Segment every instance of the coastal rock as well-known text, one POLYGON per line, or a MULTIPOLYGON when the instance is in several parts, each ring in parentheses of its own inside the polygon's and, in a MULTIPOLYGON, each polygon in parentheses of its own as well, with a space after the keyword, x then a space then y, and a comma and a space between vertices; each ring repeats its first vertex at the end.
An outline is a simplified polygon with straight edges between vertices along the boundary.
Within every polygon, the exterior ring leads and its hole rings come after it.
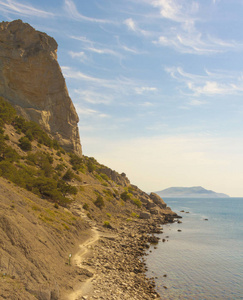
POLYGON ((104 174, 106 175, 112 180, 116 183, 123 186, 127 186, 130 185, 130 182, 128 178, 127 178, 125 173, 120 174, 117 172, 109 168, 105 167, 100 169, 99 172, 104 174))
POLYGON ((150 219, 151 215, 149 213, 145 212, 140 212, 139 218, 144 219, 150 219))
POLYGON ((48 133, 54 137, 61 145, 65 150, 72 151, 80 155, 82 154, 77 123, 79 120, 73 104, 69 96, 64 78, 57 60, 57 44, 55 40, 44 33, 37 31, 27 23, 23 23, 20 19, 12 22, 0 22, 0 95, 9 101, 23 117, 36 122, 48 133))
POLYGON ((162 199, 160 196, 155 193, 151 193, 149 197, 151 198, 153 202, 161 208, 165 209, 167 205, 166 204, 162 199))

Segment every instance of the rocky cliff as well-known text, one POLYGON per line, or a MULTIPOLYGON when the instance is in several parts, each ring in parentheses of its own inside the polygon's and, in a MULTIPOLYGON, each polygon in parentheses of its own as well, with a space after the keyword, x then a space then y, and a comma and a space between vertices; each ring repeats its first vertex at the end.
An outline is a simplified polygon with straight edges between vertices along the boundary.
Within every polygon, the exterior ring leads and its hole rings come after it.
POLYGON ((27 23, 23 23, 20 19, 12 22, 4 22, 0 23, 0 96, 2 96, 15 106, 18 112, 24 117, 40 124, 44 130, 51 134, 62 145, 65 150, 72 151, 80 155, 82 154, 77 124, 79 120, 73 104, 69 96, 64 78, 57 60, 57 44, 55 40, 44 33, 37 31, 27 23))

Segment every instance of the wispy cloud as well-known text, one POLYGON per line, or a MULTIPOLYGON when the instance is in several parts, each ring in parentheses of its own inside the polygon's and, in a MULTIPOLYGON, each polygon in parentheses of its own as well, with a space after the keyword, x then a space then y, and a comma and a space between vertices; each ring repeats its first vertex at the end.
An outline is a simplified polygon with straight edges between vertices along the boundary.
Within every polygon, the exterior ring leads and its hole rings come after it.
POLYGON ((176 32, 173 30, 170 35, 162 35, 155 41, 152 43, 162 46, 167 46, 173 48, 178 51, 182 53, 196 54, 201 55, 207 55, 220 53, 232 50, 243 49, 243 44, 235 41, 227 42, 211 36, 204 36, 200 33, 194 28, 189 31, 180 31, 176 32))
POLYGON ((6 0, 8 1, 0 1, 0 11, 4 12, 2 13, 12 14, 20 16, 33 16, 45 18, 52 17, 56 14, 49 12, 36 8, 31 5, 27 4, 22 4, 16 1, 10 0, 6 0))
POLYGON ((108 82, 104 79, 99 78, 95 77, 82 73, 83 72, 73 70, 71 67, 65 66, 63 66, 61 67, 64 75, 64 77, 69 78, 76 79, 80 79, 85 81, 94 82, 102 84, 106 83, 108 82))
POLYGON ((61 66, 65 78, 69 78, 74 80, 78 80, 82 82, 86 82, 89 86, 89 88, 102 89, 102 93, 106 88, 106 92, 109 96, 111 92, 116 96, 121 94, 125 95, 138 94, 142 95, 143 93, 150 92, 156 92, 158 88, 154 87, 145 86, 144 83, 137 80, 125 77, 121 77, 109 79, 102 78, 91 76, 67 66, 61 66))
POLYGON ((100 112, 96 110, 85 107, 83 107, 79 105, 75 104, 77 105, 75 106, 78 114, 81 115, 90 117, 91 116, 102 118, 108 118, 109 116, 110 115, 106 114, 100 112))
POLYGON ((105 48, 104 48, 89 47, 85 48, 86 50, 97 54, 106 55, 112 55, 114 56, 121 57, 121 54, 113 50, 105 48))
POLYGON ((153 34, 150 31, 144 30, 140 28, 137 24, 132 18, 129 18, 125 20, 124 23, 128 28, 130 30, 138 34, 140 34, 144 36, 150 36, 153 34))
POLYGON ((166 71, 175 79, 184 84, 183 89, 188 91, 194 95, 192 96, 199 96, 203 95, 208 96, 222 95, 239 94, 243 93, 243 75, 240 73, 234 73, 226 72, 222 71, 214 72, 205 71, 204 75, 193 74, 185 72, 182 68, 178 67, 173 67, 171 68, 166 68, 166 71))
POLYGON ((79 12, 76 7, 76 6, 72 0, 65 0, 64 5, 65 11, 68 13, 70 17, 76 20, 78 20, 90 22, 105 24, 106 23, 112 23, 112 21, 104 19, 99 19, 85 16, 80 13, 79 12))
POLYGON ((82 36, 76 36, 70 35, 69 38, 74 39, 80 41, 84 43, 93 44, 93 41, 92 41, 88 39, 86 38, 88 37, 82 36))
POLYGON ((145 52, 142 52, 136 49, 129 47, 128 47, 124 45, 121 46, 121 47, 124 51, 134 54, 141 54, 145 52))
POLYGON ((89 52, 102 55, 109 55, 119 57, 121 60, 123 57, 123 55, 118 51, 112 49, 113 46, 113 48, 117 47, 113 45, 112 44, 110 48, 104 47, 104 45, 100 43, 96 42, 86 38, 85 36, 69 36, 69 38, 74 39, 80 41, 82 45, 82 49, 86 51, 87 52, 89 52))
POLYGON ((103 104, 107 105, 111 103, 113 101, 113 97, 109 95, 98 92, 92 91, 93 90, 89 90, 79 89, 81 90, 75 89, 74 92, 77 96, 75 99, 80 98, 80 100, 84 101, 91 104, 103 104))
POLYGON ((157 7, 158 7, 160 11, 160 15, 164 18, 180 23, 185 23, 183 24, 191 23, 194 21, 195 17, 191 17, 194 15, 198 12, 199 8, 199 4, 198 3, 194 1, 190 1, 180 0, 181 1, 173 0, 153 0, 150 2, 152 6, 157 7))
POLYGON ((82 62, 87 60, 87 56, 86 55, 83 51, 79 52, 68 51, 70 52, 68 52, 69 54, 72 58, 76 58, 80 60, 82 62))
MULTIPOLYGON (((156 45, 173 48, 178 52, 201 55, 209 55, 224 52, 231 50, 239 50, 243 48, 243 43, 239 43, 233 40, 231 41, 226 41, 201 31, 196 26, 198 21, 207 21, 202 19, 202 15, 199 16, 200 10, 199 3, 192 0, 143 0, 149 5, 159 10, 160 17, 168 20, 163 30, 153 42, 156 45)), ((132 30, 133 22, 129 22, 132 30)))

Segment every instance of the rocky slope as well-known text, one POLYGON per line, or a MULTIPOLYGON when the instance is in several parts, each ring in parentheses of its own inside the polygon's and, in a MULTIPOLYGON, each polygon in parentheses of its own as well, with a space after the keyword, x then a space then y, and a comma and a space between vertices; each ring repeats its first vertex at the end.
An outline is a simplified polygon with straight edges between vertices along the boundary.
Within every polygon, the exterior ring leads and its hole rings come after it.
POLYGON ((77 124, 79 120, 76 112, 68 93, 64 78, 57 60, 57 44, 55 40, 44 33, 37 31, 28 24, 18 20, 11 22, 4 22, 0 23, 0 96, 2 96, 15 106, 19 113, 25 117, 38 123, 57 140, 58 140, 65 150, 74 151, 81 156, 81 147, 77 124))

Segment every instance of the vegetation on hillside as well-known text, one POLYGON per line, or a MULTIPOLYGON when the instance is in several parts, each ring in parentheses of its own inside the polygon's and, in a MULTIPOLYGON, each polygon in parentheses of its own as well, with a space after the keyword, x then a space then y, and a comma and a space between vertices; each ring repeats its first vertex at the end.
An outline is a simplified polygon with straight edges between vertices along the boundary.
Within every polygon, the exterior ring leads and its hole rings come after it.
POLYGON ((73 153, 66 153, 55 140, 42 130, 40 126, 32 121, 28 121, 17 115, 15 109, 4 99, 0 96, 0 175, 18 185, 36 194, 42 198, 53 202, 58 208, 58 205, 67 206, 78 192, 84 190, 85 181, 81 184, 81 173, 88 178, 91 178, 103 188, 99 192, 93 191, 92 202, 88 204, 85 198, 83 206, 89 217, 93 209, 98 208, 100 212, 106 207, 113 205, 125 205, 125 203, 130 203, 140 208, 142 204, 141 201, 134 196, 132 187, 124 187, 120 186, 120 194, 116 188, 117 184, 111 180, 111 178, 102 172, 106 167, 100 164, 92 157, 85 156, 81 157, 73 153), (12 131, 6 133, 7 128, 12 128, 12 131), (121 199, 121 202, 112 200, 121 199))
MULTIPOLYGON (((39 125, 31 121, 27 121, 23 118, 17 115, 15 109, 6 101, 0 96, 0 176, 1 176, 30 191, 44 198, 51 200, 56 203, 66 206, 71 200, 66 196, 72 195, 77 193, 77 188, 69 184, 68 182, 72 177, 71 175, 67 176, 68 170, 65 176, 53 167, 53 157, 48 153, 41 151, 31 151, 33 141, 37 142, 39 147, 44 145, 61 153, 66 153, 55 140, 50 138, 47 133, 42 130, 39 125), (18 139, 18 147, 22 150, 26 152, 26 156, 21 156, 13 147, 8 144, 9 139, 4 133, 5 124, 12 125, 15 129, 17 134, 23 135, 18 139)), ((77 166, 77 159, 72 161, 77 166)))

